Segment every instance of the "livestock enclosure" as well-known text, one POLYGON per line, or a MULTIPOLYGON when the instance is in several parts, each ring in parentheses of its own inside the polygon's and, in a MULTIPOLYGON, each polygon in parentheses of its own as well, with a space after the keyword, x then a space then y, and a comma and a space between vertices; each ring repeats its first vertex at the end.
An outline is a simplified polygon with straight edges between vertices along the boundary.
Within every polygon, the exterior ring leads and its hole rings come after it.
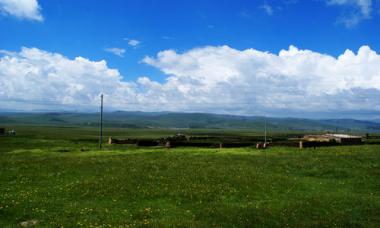
MULTIPOLYGON (((277 145, 264 150, 257 150, 254 146, 235 148, 174 147, 169 150, 162 146, 139 146, 127 144, 105 144, 102 150, 98 150, 98 129, 93 128, 17 126, 18 136, 0 136, 0 227, 12 227, 27 223, 34 223, 38 226, 66 226, 103 227, 110 226, 137 227, 146 226, 225 227, 236 226, 249 227, 253 226, 282 227, 286 224, 291 227, 317 226, 321 227, 342 226, 379 227, 380 199, 380 154, 379 135, 373 134, 368 136, 370 144, 347 146, 335 146, 301 150, 295 147, 277 145)), ((105 137, 146 139, 167 138, 176 134, 178 130, 154 129, 134 129, 106 128, 105 137)), ((217 136, 262 139, 261 133, 239 130, 198 129, 185 131, 184 135, 192 135, 194 140, 213 139, 217 136)), ((271 133, 273 143, 302 136, 305 132, 271 133)))

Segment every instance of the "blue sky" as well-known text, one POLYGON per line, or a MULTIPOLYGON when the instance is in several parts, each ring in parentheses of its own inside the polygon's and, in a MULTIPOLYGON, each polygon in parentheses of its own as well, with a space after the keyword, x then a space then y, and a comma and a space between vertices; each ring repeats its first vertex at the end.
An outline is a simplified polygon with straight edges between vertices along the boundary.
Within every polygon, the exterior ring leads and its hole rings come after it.
MULTIPOLYGON (((237 49, 253 48, 276 53, 282 49, 291 45, 337 56, 346 49, 356 50, 362 45, 369 45, 373 50, 380 51, 380 12, 373 12, 372 19, 363 19, 358 25, 349 28, 338 22, 340 17, 350 17, 351 11, 356 11, 355 6, 337 6, 329 5, 322 1, 286 1, 282 0, 274 1, 237 1, 227 0, 215 1, 193 0, 189 1, 159 0, 138 0, 132 1, 110 0, 97 0, 90 4, 86 1, 66 0, 43 0, 39 1, 44 22, 29 21, 13 17, 1 17, 0 22, 1 49, 12 50, 19 50, 21 46, 34 47, 53 52, 58 52, 71 58, 81 56, 95 60, 106 59, 110 67, 118 68, 126 79, 134 79, 142 75, 149 75, 162 81, 161 73, 153 68, 140 63, 141 59, 147 55, 151 56, 162 50, 174 49, 180 52, 196 47, 210 45, 228 45, 237 49), (104 49, 115 47, 126 49, 123 58, 104 51, 104 49), (136 49, 130 46, 125 38, 134 39, 141 42, 136 49), (270 15, 263 9, 263 5, 269 5, 274 13, 270 15)), ((380 11, 380 4, 374 4, 374 11, 380 11)))
MULTIPOLYGON (((281 50, 288 50, 292 44, 299 50, 310 50, 315 53, 336 58, 344 53, 347 48, 356 54, 363 45, 369 46, 370 50, 376 53, 380 53, 380 2, 376 0, 311 0, 306 1, 288 0, 266 1, 239 1, 235 0, 203 1, 194 0, 190 1, 148 0, 123 1, 109 0, 84 1, 64 0, 26 0, 22 9, 27 13, 14 12, 6 5, 13 0, 0 0, 0 48, 4 52, 14 52, 22 56, 20 49, 24 47, 29 48, 36 48, 47 53, 57 53, 68 59, 72 60, 79 56, 94 62, 105 60, 108 69, 117 69, 122 82, 131 83, 137 92, 146 94, 151 88, 153 82, 164 88, 173 75, 186 81, 182 76, 188 74, 168 66, 165 59, 161 59, 157 54, 163 51, 173 50, 178 57, 192 56, 198 48, 202 50, 202 57, 211 52, 218 53, 216 49, 208 50, 207 47, 221 47, 225 45, 234 50, 242 52, 251 49, 266 53, 278 54, 281 50), (149 88, 142 82, 148 77, 149 88)), ((200 103, 205 109, 186 104, 169 110, 182 111, 210 111, 211 107, 200 103)), ((358 83, 358 87, 349 87, 350 92, 356 89, 373 89, 377 95, 377 87, 372 88, 358 83)), ((242 114, 263 114, 250 110, 242 110, 242 114)), ((375 68, 368 77, 378 78, 378 72, 375 68)), ((20 99, 9 92, 6 94, 7 99, 20 99)), ((336 94, 325 92, 330 96, 329 101, 337 98, 336 94)), ((377 113, 372 103, 366 109, 377 113)), ((290 105, 284 108, 291 110, 302 110, 290 105)), ((364 107, 351 107, 345 110, 360 110, 364 107)), ((266 110, 279 109, 268 104, 266 110)), ((219 110, 215 112, 228 112, 229 109, 219 110)), ((314 96, 309 90, 307 95, 314 96)), ((145 109, 137 105, 136 109, 145 109)), ((43 100, 41 93, 38 98, 43 100)), ((248 102, 239 100, 242 104, 248 102)), ((142 101, 132 101, 137 104, 142 101)), ((355 95, 351 100, 359 97, 355 95)), ((326 87, 326 92, 331 88, 326 87)), ((330 106, 329 110, 334 111, 330 106)))

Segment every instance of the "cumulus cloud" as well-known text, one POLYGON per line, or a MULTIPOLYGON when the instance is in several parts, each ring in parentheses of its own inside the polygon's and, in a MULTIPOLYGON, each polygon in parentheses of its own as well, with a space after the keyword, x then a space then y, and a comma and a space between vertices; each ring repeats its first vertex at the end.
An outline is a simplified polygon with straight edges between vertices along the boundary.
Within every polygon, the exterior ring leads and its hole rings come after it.
POLYGON ((133 83, 123 82, 121 76, 117 70, 108 68, 105 61, 91 61, 85 58, 79 57, 71 59, 56 53, 51 53, 35 48, 22 48, 20 52, 2 52, 3 56, 0 59, 0 98, 2 107, 8 109, 57 109, 62 110, 74 108, 80 110, 90 109, 96 106, 100 93, 104 93, 106 97, 113 97, 114 100, 110 100, 110 106, 116 106, 125 107, 127 99, 132 93, 134 87, 133 83))
POLYGON ((162 51, 155 57, 145 57, 144 62, 159 69, 168 75, 167 82, 158 87, 161 91, 156 94, 158 98, 167 91, 173 92, 174 87, 178 97, 197 108, 218 109, 229 108, 242 113, 251 113, 263 110, 335 111, 340 110, 380 109, 380 102, 376 97, 380 95, 380 56, 365 45, 356 54, 348 50, 337 58, 308 50, 300 50, 293 46, 276 54, 269 53, 251 49, 241 51, 225 46, 199 48, 180 54, 172 50, 162 51))
POLYGON ((347 28, 353 27, 360 23, 363 20, 371 18, 372 6, 372 0, 326 0, 327 4, 329 5, 342 6, 347 8, 350 9, 348 13, 341 15, 341 16, 338 20, 338 22, 340 22, 344 24, 347 28))
POLYGON ((0 13, 7 15, 15 16, 16 17, 21 19, 25 19, 39 21, 43 21, 43 17, 40 12, 41 8, 37 1, 38 0, 0 0, 0 13))
POLYGON ((105 48, 104 50, 120 57, 124 57, 125 49, 121 48, 118 48, 115 47, 111 48, 105 48))
POLYGON ((162 71, 167 77, 164 82, 158 82, 146 76, 139 78, 135 81, 125 81, 117 70, 108 68, 105 61, 96 62, 80 57, 69 59, 59 54, 48 52, 34 48, 24 48, 19 52, 4 52, 0 60, 0 100, 10 108, 16 108, 23 104, 38 104, 40 108, 56 104, 62 108, 73 106, 82 109, 96 107, 100 92, 105 94, 108 107, 115 109, 153 111, 181 111, 222 113, 256 115, 277 115, 284 116, 292 112, 356 112, 361 110, 380 111, 380 56, 366 45, 355 52, 348 50, 336 58, 332 56, 308 50, 301 50, 293 46, 276 54, 253 49, 239 50, 226 46, 208 46, 179 53, 173 50, 165 50, 152 57, 144 57, 143 62, 162 71))

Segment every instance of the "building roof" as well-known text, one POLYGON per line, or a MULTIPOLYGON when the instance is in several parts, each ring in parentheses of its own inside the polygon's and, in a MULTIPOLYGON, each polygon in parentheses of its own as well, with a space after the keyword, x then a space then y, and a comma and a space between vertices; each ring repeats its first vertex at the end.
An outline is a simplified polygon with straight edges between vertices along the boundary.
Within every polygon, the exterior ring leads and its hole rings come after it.
POLYGON ((363 138, 361 136, 357 136, 344 134, 325 134, 321 135, 305 135, 303 138, 303 140, 308 141, 317 141, 321 142, 323 141, 327 142, 331 140, 349 139, 359 139, 363 138))
POLYGON ((357 136, 344 134, 324 134, 327 136, 337 138, 362 138, 361 136, 357 136))

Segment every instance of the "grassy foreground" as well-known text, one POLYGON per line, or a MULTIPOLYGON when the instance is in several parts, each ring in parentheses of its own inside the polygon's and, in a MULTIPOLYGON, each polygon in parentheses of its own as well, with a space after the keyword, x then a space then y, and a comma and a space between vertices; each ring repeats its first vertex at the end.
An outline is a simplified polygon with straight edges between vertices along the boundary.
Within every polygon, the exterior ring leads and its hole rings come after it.
POLYGON ((329 227, 333 226, 380 227, 380 145, 371 145, 309 149, 286 148, 276 147, 263 151, 251 148, 223 149, 177 148, 176 149, 121 147, 106 146, 102 151, 96 150, 96 138, 92 131, 84 129, 78 132, 70 134, 59 129, 48 129, 42 130, 37 128, 30 132, 22 133, 16 137, 0 137, 0 227, 14 227, 25 221, 35 221, 40 227, 75 226, 123 227, 130 226, 139 226, 170 227, 174 226, 197 227, 229 227, 233 226, 260 227, 329 227))

